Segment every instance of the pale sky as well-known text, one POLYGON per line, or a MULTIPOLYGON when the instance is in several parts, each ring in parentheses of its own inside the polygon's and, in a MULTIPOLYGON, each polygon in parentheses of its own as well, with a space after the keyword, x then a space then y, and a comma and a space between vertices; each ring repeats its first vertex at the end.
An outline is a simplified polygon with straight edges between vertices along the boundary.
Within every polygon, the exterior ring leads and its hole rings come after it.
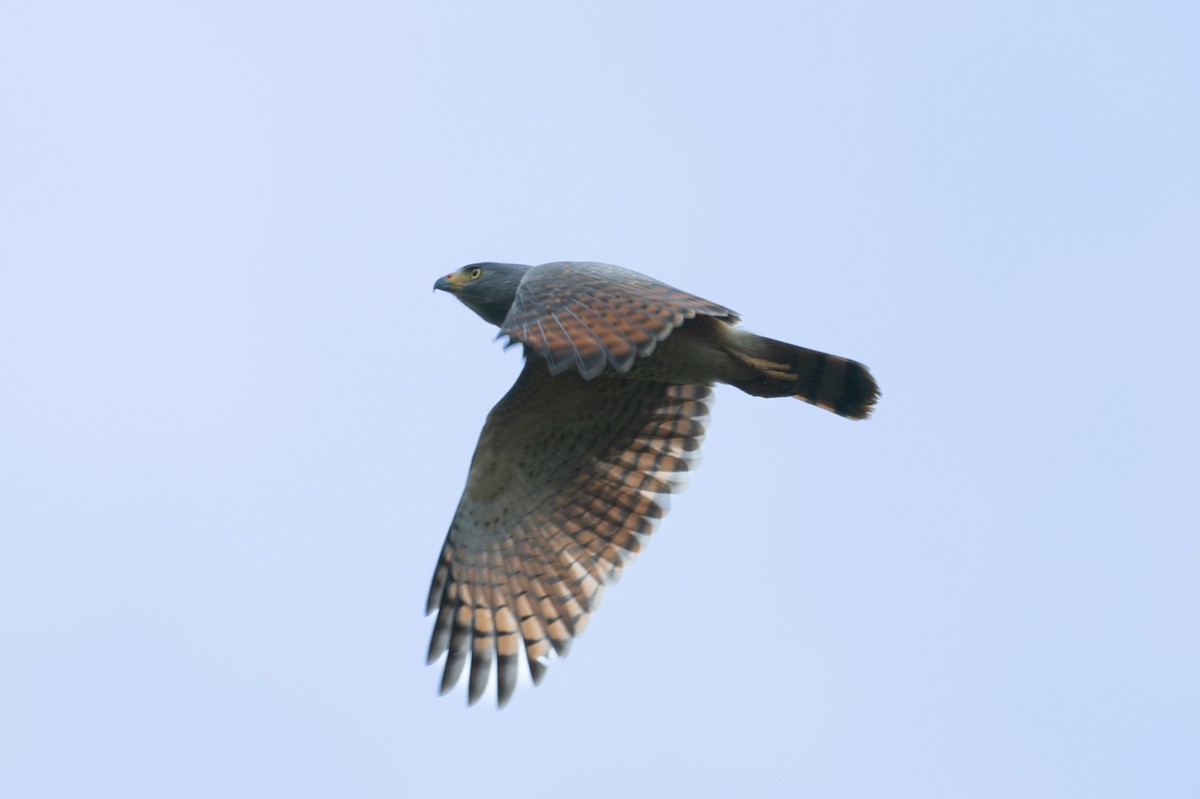
POLYGON ((808 796, 815 797, 1195 797, 1200 792, 1200 424, 1197 420, 1200 267, 1200 6, 1187 2, 822 3, 9 3, 0 12, 0 797, 808 796), (467 711, 463 693, 437 698, 438 670, 426 665, 425 593, 485 415, 515 379, 522 356, 451 296, 429 293, 435 277, 474 260, 539 263, 563 258, 620 263, 739 311, 750 330, 868 363, 884 392, 875 418, 856 424, 802 404, 719 389, 700 470, 565 660, 497 713, 492 696, 467 711))

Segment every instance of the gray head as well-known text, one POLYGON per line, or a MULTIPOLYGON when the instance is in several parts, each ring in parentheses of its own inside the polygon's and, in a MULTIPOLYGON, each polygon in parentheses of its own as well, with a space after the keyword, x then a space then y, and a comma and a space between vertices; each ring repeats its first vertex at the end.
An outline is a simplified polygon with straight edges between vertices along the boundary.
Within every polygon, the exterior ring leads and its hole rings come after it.
POLYGON ((468 265, 437 280, 434 287, 452 294, 468 307, 489 323, 499 326, 507 315, 514 301, 518 286, 525 274, 532 267, 525 265, 493 263, 484 262, 468 265))

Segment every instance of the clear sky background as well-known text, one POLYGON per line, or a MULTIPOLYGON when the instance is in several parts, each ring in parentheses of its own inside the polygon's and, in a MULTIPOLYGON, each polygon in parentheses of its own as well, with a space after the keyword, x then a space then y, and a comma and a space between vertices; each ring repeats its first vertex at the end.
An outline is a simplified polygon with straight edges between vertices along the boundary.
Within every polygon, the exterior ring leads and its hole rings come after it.
POLYGON ((0 11, 0 789, 4 797, 806 796, 819 797, 1196 797, 1200 792, 1200 427, 1197 420, 1200 268, 1200 6, 1192 2, 798 3, 8 3, 0 11), (521 356, 449 295, 430 293, 434 278, 470 261, 600 260, 628 266, 738 310, 751 330, 867 362, 884 390, 876 417, 854 424, 800 403, 719 390, 702 469, 566 659, 503 710, 436 695, 438 670, 425 666, 427 585, 486 413, 518 374, 521 356))

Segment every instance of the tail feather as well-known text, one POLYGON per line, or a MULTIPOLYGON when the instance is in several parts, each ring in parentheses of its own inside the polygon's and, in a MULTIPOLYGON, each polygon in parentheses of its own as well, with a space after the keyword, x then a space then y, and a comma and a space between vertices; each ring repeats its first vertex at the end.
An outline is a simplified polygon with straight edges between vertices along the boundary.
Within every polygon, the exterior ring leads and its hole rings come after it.
POLYGON ((862 363, 740 331, 735 346, 729 351, 749 369, 749 376, 730 381, 732 385, 752 395, 766 397, 791 396, 848 418, 863 419, 871 413, 880 393, 874 378, 862 363))

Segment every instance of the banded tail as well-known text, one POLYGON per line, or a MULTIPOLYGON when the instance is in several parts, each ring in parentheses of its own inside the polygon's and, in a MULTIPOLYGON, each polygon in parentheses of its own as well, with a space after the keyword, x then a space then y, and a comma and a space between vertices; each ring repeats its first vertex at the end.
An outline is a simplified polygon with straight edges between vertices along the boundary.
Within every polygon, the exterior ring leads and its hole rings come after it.
POLYGON ((729 381, 734 386, 751 395, 765 397, 780 397, 791 396, 848 418, 863 419, 870 414, 879 396, 877 384, 866 367, 855 361, 755 335, 739 329, 728 352, 750 370, 750 375, 729 381))

